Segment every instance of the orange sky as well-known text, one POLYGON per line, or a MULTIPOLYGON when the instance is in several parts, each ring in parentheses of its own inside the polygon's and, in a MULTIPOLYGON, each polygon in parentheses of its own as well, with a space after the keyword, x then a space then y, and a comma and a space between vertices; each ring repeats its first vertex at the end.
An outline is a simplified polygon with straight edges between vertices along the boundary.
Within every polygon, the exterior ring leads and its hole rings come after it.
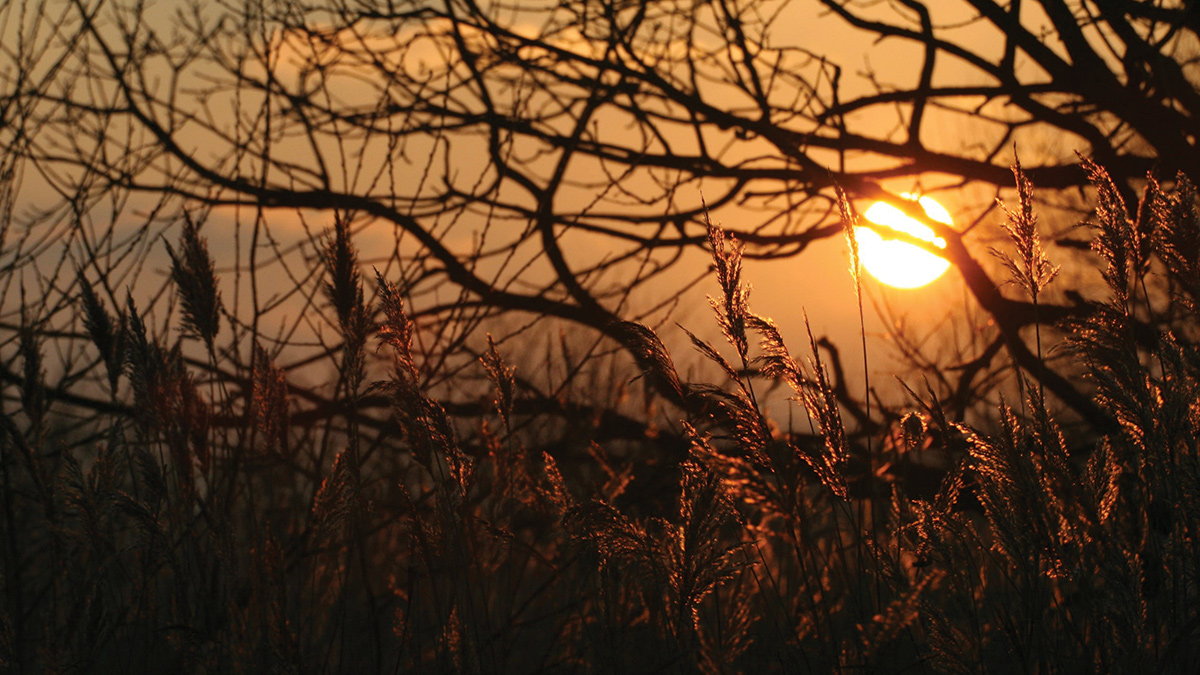
MULTIPOLYGON (((861 376, 858 348, 858 311, 844 243, 840 237, 816 243, 796 259, 768 263, 748 262, 745 278, 753 284, 752 308, 777 320, 798 356, 806 352, 802 315, 806 311, 816 334, 829 336, 842 347, 847 369, 855 379, 861 376)), ((870 35, 848 28, 840 18, 815 10, 815 3, 795 2, 785 21, 796 29, 775 32, 775 37, 829 56, 845 66, 843 99, 870 90, 867 69, 879 83, 912 86, 920 49, 892 39, 874 43, 870 35)), ((965 316, 963 287, 953 270, 927 288, 903 291, 887 289, 870 279, 864 282, 868 304, 866 332, 873 337, 884 333, 885 323, 870 306, 872 302, 886 303, 896 321, 928 331, 939 330, 944 319, 965 316)), ((930 190, 951 212, 958 223, 968 222, 991 203, 993 194, 981 189, 938 191, 947 181, 928 175, 917 182, 907 178, 884 186, 894 191, 930 190)), ((927 125, 938 134, 921 139, 932 147, 956 148, 989 130, 978 122, 948 115, 927 125)), ((674 319, 699 332, 712 326, 704 296, 717 290, 714 281, 691 286, 674 319)), ((309 214, 305 219, 280 211, 266 212, 281 241, 302 236, 304 221, 313 231, 329 224, 327 215, 309 214)), ((445 166, 464 177, 486 172, 479 146, 460 142, 445 158, 445 166)), ((305 48, 277 35, 272 36, 277 75, 300 83, 294 57, 305 48)), ((218 225, 234 221, 232 209, 220 209, 205 232, 219 261, 229 261, 234 254, 232 238, 224 238, 218 225)), ((347 106, 374 94, 348 71, 333 91, 347 106)), ((361 233, 356 241, 366 259, 392 245, 389 227, 361 233)), ((665 282, 684 285, 702 271, 707 262, 703 253, 690 254, 665 282)), ((430 41, 412 42, 400 67, 419 70, 424 59, 437 59, 436 45, 430 41)), ((979 45, 994 44, 999 54, 999 36, 968 22, 950 33, 979 45)), ((960 64, 944 62, 935 74, 942 83, 970 84, 973 75, 960 64)), ((727 206, 714 213, 714 220, 734 230, 758 217, 727 206)), ((568 245, 568 254, 579 264, 605 254, 580 237, 568 245)), ((599 118, 609 139, 631 138, 635 132, 624 120, 599 118)), ((484 223, 466 223, 450 235, 456 245, 468 247, 484 223)), ((680 208, 697 204, 703 191, 719 195, 720 185, 698 185, 694 192, 676 195, 680 208)), ((562 193, 559 205, 583 204, 593 197, 588 187, 562 193)), ((889 371, 884 341, 871 342, 871 363, 889 371)), ((895 112, 887 109, 865 114, 879 116, 879 121, 861 120, 860 125, 895 125, 895 112)), ((271 285, 289 283, 276 269, 264 271, 265 297, 271 295, 271 285)), ((161 288, 166 257, 157 254, 150 285, 161 288)), ((731 152, 747 155, 771 150, 765 144, 749 141, 731 152)), ((301 146, 283 144, 278 151, 303 160, 309 150, 301 146)), ((192 139, 197 157, 203 160, 210 146, 201 135, 192 139)), ((951 12, 935 17, 945 25, 962 23, 967 16, 951 12)), ((1027 162, 1039 153, 1036 137, 1021 148, 1027 162)), ((367 163, 382 161, 381 146, 364 148, 367 163)), ((573 169, 583 178, 596 178, 596 171, 583 162, 573 169)), ((954 8, 958 3, 930 3, 935 12, 954 8)), ((875 11, 885 15, 895 11, 886 3, 877 3, 875 11)), ((36 194, 39 177, 32 175, 25 178, 36 194)), ((298 308, 285 306, 278 313, 294 316, 298 308)), ((415 173, 426 158, 416 151, 415 173)), ((241 220, 254 216, 251 210, 241 209, 241 220)), ((238 299, 231 287, 225 289, 228 300, 238 299)), ((977 257, 985 258, 984 246, 977 246, 977 257)), ((1055 155, 1075 148, 1053 148, 1055 155)), ((414 190, 412 177, 402 189, 414 190)), ((249 260, 243 247, 241 264, 249 260)), ((364 187, 348 179, 347 186, 364 187)), ((762 3, 765 12, 773 3, 762 3)))

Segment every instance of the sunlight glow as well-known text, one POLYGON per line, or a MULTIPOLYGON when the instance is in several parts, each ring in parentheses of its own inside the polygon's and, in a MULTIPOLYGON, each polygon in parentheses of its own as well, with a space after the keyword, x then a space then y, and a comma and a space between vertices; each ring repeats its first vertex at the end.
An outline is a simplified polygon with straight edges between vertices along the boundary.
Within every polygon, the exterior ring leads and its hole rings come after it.
MULTIPOLYGON (((870 227, 860 226, 855 228, 862 266, 881 283, 897 288, 908 289, 924 286, 939 278, 949 267, 948 261, 913 244, 882 236, 870 227)), ((936 236, 930 228, 913 219, 894 206, 884 202, 876 202, 864 213, 867 220, 931 243, 945 249, 945 240, 936 236)), ((953 225, 949 212, 931 197, 923 196, 916 199, 931 219, 947 225, 953 225)), ((915 195, 904 193, 905 199, 913 199, 915 195)))

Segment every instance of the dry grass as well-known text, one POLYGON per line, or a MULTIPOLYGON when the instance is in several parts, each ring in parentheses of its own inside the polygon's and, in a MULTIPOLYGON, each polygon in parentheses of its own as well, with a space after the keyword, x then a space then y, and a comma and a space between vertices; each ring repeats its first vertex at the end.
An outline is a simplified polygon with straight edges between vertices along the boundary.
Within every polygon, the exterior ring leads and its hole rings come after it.
MULTIPOLYGON (((811 332, 806 361, 793 356, 772 320, 752 313, 737 240, 709 227, 719 292, 711 303, 727 345, 691 340, 723 373, 722 383, 685 382, 657 334, 638 323, 619 326, 646 381, 679 410, 677 426, 647 427, 645 443, 622 446, 538 433, 519 375, 490 337, 474 375, 491 383, 490 401, 471 422, 450 415, 427 389, 429 377, 400 288, 377 272, 372 293, 366 294, 349 229, 339 223, 324 249, 325 291, 341 336, 336 409, 316 421, 295 411, 298 389, 262 346, 254 345, 239 386, 212 384, 205 370, 151 331, 131 300, 113 317, 81 276, 78 316, 113 402, 84 434, 56 429, 58 409, 45 385, 38 319, 28 313, 19 331, 19 410, 0 413, 4 594, 0 622, 0 663, 11 672, 874 672, 1196 672, 1200 665, 1200 358, 1194 342, 1200 284, 1200 236, 1195 189, 1180 177, 1169 192, 1153 180, 1132 218, 1102 168, 1088 164, 1099 190, 1095 240, 1110 300, 1066 327, 1072 349, 1118 429, 1067 436, 1040 390, 998 411, 990 433, 951 421, 930 388, 913 396, 913 409, 869 440, 844 424, 834 381, 811 332), (776 381, 790 387, 810 426, 785 430, 762 413, 760 391, 776 381), (901 472, 935 450, 957 461, 922 493, 901 472), (368 435, 362 401, 384 394, 392 410, 383 432, 368 435), (653 465, 661 481, 651 499, 630 497, 630 486, 653 465), (674 433, 681 452, 650 452, 674 433), (388 374, 375 383, 375 354, 383 355, 388 374), (870 442, 892 454, 864 453, 870 442)), ((221 346, 221 291, 205 244, 190 221, 171 256, 185 339, 199 341, 217 369, 237 350, 221 346)), ((1017 166, 1018 203, 1005 226, 1017 252, 1007 266, 1033 303, 1055 274, 1038 240, 1032 189, 1017 166)))

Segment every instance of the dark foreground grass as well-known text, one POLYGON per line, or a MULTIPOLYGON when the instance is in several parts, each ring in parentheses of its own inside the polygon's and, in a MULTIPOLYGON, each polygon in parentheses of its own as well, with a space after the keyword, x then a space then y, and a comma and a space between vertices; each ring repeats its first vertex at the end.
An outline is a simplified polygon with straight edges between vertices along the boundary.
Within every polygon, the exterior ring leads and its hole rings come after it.
MULTIPOLYGON (((201 377, 220 368, 221 299, 205 243, 189 223, 172 258, 184 330, 208 355, 209 369, 194 367, 153 337, 132 302, 115 318, 82 283, 79 312, 113 402, 82 437, 58 432, 40 364, 44 337, 28 314, 19 335, 20 383, 0 420, 3 604, 0 613, 0 668, 10 672, 248 673, 517 672, 812 672, 1187 673, 1200 671, 1200 359, 1194 340, 1200 293, 1200 235, 1194 190, 1183 178, 1168 192, 1152 181, 1133 220, 1101 168, 1089 165, 1097 184, 1096 245, 1109 297, 1067 325, 1070 346, 1113 425, 1066 438, 1039 387, 1025 385, 1026 400, 1001 406, 988 434, 948 418, 931 390, 914 385, 913 411, 866 444, 844 427, 834 387, 811 334, 807 359, 793 357, 772 321, 750 311, 738 244, 715 227, 709 233, 720 290, 712 305, 728 346, 692 340, 727 376, 722 385, 683 382, 654 331, 633 323, 621 327, 647 382, 679 404, 681 456, 654 458, 665 476, 653 501, 628 499, 637 453, 595 443, 585 451, 532 437, 515 371, 490 341, 479 365, 491 383, 490 410, 470 425, 450 416, 427 392, 401 290, 379 275, 369 304, 348 232, 339 225, 325 247, 325 290, 342 336, 336 410, 320 422, 294 417, 286 375, 257 346, 244 381, 201 377), (764 416, 756 393, 772 380, 788 385, 812 424, 801 433, 784 431, 764 416), (934 451, 955 460, 933 489, 919 492, 894 470, 934 451), (368 441, 358 401, 384 393, 392 403, 390 421, 368 441), (389 374, 375 383, 369 356, 386 354, 389 374)), ((1018 170, 1021 204, 1007 213, 1016 253, 1007 266, 1034 303, 1054 274, 1036 237, 1030 190, 1018 170)))

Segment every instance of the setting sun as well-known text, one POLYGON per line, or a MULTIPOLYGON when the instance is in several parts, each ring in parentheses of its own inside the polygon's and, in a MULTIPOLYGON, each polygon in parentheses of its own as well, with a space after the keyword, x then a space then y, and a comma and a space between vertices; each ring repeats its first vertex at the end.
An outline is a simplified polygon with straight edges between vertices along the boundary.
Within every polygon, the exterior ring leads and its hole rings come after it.
MULTIPOLYGON (((881 283, 897 288, 908 289, 924 286, 939 278, 950 266, 948 261, 915 245, 892 238, 886 238, 870 227, 860 226, 855 228, 863 267, 881 283)), ((875 202, 864 215, 871 222, 931 243, 940 248, 945 248, 945 240, 936 236, 930 228, 910 217, 893 205, 883 202, 875 202)), ((916 200, 931 219, 948 225, 952 224, 950 213, 932 197, 922 196, 916 200)), ((911 193, 903 193, 904 198, 914 198, 911 193)))

